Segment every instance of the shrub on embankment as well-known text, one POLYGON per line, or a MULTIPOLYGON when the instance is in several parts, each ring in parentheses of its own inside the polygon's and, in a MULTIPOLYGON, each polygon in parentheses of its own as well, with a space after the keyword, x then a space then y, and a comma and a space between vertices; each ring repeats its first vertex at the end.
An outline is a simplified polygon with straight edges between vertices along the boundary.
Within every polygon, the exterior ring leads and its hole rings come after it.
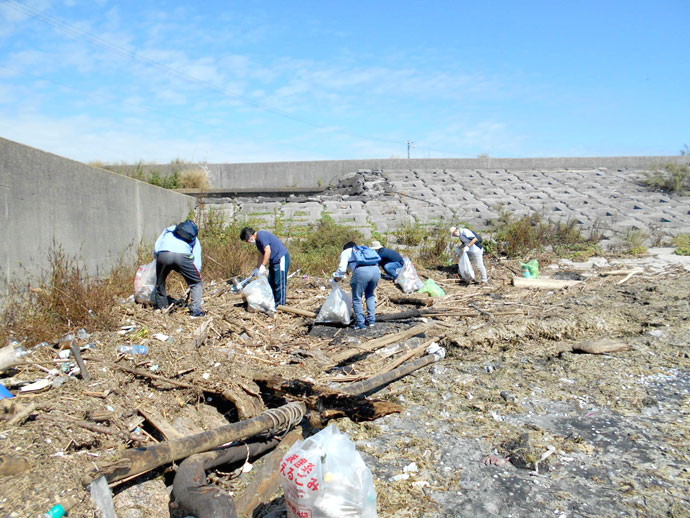
POLYGON ((642 180, 642 184, 653 190, 676 194, 682 194, 690 191, 690 164, 681 165, 669 163, 658 166, 651 172, 646 174, 642 180))

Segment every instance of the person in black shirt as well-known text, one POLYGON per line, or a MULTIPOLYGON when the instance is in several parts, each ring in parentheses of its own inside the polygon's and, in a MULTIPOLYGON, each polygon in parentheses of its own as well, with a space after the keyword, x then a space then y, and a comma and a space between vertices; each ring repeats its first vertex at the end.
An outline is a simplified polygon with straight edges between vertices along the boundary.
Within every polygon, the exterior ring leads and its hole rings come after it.
POLYGON ((382 267, 385 273, 382 277, 389 280, 394 280, 397 278, 399 271, 403 265, 403 257, 397 252, 389 248, 383 247, 379 241, 373 240, 370 248, 374 249, 382 259, 378 266, 382 267))

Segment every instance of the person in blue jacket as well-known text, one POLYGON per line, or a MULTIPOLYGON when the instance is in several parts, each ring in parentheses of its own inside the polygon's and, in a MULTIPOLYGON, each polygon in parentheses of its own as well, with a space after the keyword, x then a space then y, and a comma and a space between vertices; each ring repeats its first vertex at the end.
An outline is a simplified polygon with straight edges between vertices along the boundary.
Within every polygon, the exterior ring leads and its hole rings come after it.
POLYGON ((358 245, 351 241, 345 244, 341 253, 338 268, 333 275, 334 279, 339 282, 347 273, 348 271, 352 272, 350 284, 352 292, 352 296, 353 308, 355 316, 355 330, 364 330, 367 326, 371 327, 375 326, 376 320, 376 304, 375 291, 381 276, 381 273, 378 265, 365 266, 358 266, 354 257, 353 248, 358 245), (362 300, 363 295, 366 301, 367 313, 365 318, 364 307, 362 300))
POLYGON ((253 275, 265 275, 268 265, 269 283, 272 289, 276 306, 286 304, 287 276, 291 261, 289 252, 283 243, 273 234, 267 231, 263 230, 256 231, 250 227, 244 227, 240 234, 240 240, 250 243, 255 243, 258 251, 258 259, 257 266, 253 272, 253 275))
POLYGON ((381 258, 379 265, 384 271, 383 279, 392 280, 396 279, 400 270, 403 266, 404 261, 402 256, 397 252, 389 248, 385 247, 377 240, 373 240, 370 247, 378 253, 381 258))
POLYGON ((158 238, 154 247, 154 255, 156 259, 156 285, 154 295, 156 309, 164 309, 168 307, 169 303, 166 291, 166 279, 171 271, 176 271, 182 275, 190 289, 191 297, 190 313, 194 318, 207 315, 202 309, 202 280, 200 272, 202 265, 202 251, 200 242, 198 238, 198 227, 193 221, 187 220, 179 224, 167 227, 158 238))

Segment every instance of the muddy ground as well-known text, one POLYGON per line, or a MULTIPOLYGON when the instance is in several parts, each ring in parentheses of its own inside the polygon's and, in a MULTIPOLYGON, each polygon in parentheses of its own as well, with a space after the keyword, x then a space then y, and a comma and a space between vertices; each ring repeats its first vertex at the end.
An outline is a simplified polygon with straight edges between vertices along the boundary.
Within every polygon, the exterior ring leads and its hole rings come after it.
MULTIPOLYGON (((124 448, 151 444, 165 438, 144 416, 154 411, 183 436, 239 419, 237 407, 216 393, 231 385, 246 394, 259 392, 253 378, 259 372, 344 388, 350 380, 372 376, 398 357, 390 346, 357 362, 347 375, 324 371, 324 361, 347 348, 425 321, 429 326, 424 336, 407 340, 406 350, 438 335, 448 357, 392 383, 372 396, 401 404, 403 412, 357 424, 344 417, 333 421, 353 439, 375 478, 379 517, 528 516, 690 516, 690 271, 657 255, 626 264, 601 258, 587 264, 559 263, 541 266, 543 276, 582 279, 581 283, 561 290, 536 290, 513 287, 510 278, 520 271, 516 262, 489 262, 490 288, 462 284, 449 269, 420 272, 437 280, 448 294, 435 300, 433 308, 449 308, 472 316, 439 316, 384 323, 365 331, 311 325, 311 319, 279 311, 276 317, 248 312, 225 283, 205 285, 206 319, 190 319, 182 310, 164 315, 130 302, 120 301, 122 330, 85 329, 89 336, 79 340, 92 381, 86 382, 70 363, 61 370, 57 343, 36 347, 15 370, 4 373, 4 381, 17 395, 23 382, 47 378, 53 383, 45 391, 20 394, 3 408, 10 414, 33 403, 36 408, 21 425, 0 421, 0 456, 18 461, 13 474, 0 475, 0 516, 36 516, 62 501, 71 506, 70 517, 91 517, 98 512, 83 484, 86 473, 102 462, 115 459, 124 448), (599 355, 573 353, 573 345, 607 340, 630 346, 628 351, 599 355), (132 367, 198 388, 186 388, 125 372, 119 366, 132 367), (146 356, 117 355, 118 344, 148 344, 150 351, 146 356), (208 335, 199 347, 194 333, 209 319, 208 335), (641 270, 630 278, 605 272, 634 268, 641 270), (103 427, 87 429, 82 422, 103 427)), ((168 465, 113 487, 118 516, 182 516, 169 494, 175 467, 168 465)), ((316 312, 329 292, 327 279, 296 277, 290 279, 288 305, 316 312)), ((257 459, 251 472, 237 476, 237 466, 222 466, 211 479, 237 496, 263 463, 257 459)), ((383 281, 378 289, 380 314, 412 309, 388 300, 401 294, 393 284, 383 281)), ((279 517, 287 515, 279 492, 256 516, 279 517)), ((176 279, 171 293, 182 295, 183 285, 176 279)), ((263 393, 267 407, 273 399, 263 393)))

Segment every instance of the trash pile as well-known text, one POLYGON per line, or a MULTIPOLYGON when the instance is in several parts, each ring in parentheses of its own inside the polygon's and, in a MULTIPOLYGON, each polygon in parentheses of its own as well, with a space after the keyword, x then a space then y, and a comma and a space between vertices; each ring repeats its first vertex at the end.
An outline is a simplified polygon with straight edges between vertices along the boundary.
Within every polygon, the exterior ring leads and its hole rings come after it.
MULTIPOLYGON (((120 304, 121 322, 117 329, 81 329, 47 344, 12 343, 0 350, 0 509, 3 516, 119 516, 136 507, 147 516, 275 516, 279 509, 291 516, 303 516, 306 508, 315 516, 407 516, 405 508, 430 499, 434 490, 456 497, 469 489, 433 486, 420 475, 428 469, 423 455, 433 455, 436 446, 420 442, 420 456, 387 477, 385 463, 403 451, 415 451, 416 443, 388 443, 387 451, 375 450, 376 440, 385 445, 390 423, 408 420, 410 429, 421 430, 432 417, 415 414, 426 405, 435 415, 431 428, 460 420, 469 425, 456 431, 490 438, 506 419, 497 409, 508 404, 517 413, 521 402, 514 389, 497 386, 492 397, 486 385, 464 386, 459 378, 442 379, 469 359, 478 363, 489 355, 507 355, 516 344, 597 339, 576 354, 595 355, 627 354, 625 333, 654 325, 654 315, 634 316, 646 320, 632 324, 632 312, 604 315, 599 305, 587 303, 607 291, 644 297, 646 288, 631 288, 687 277, 687 272, 666 268, 661 273, 610 265, 581 272, 582 280, 558 280, 555 273, 574 269, 569 265, 543 266, 539 277, 523 277, 520 262, 491 263, 489 288, 463 282, 453 267, 427 272, 406 261, 398 284, 382 280, 378 286, 377 326, 359 332, 352 329, 349 291, 326 279, 297 275, 289 280, 287 306, 268 305, 266 291, 255 279, 239 289, 231 283, 208 283, 204 288, 206 318, 193 319, 174 305, 165 313, 128 299, 120 304), (437 401, 446 405, 436 414, 437 401), (618 339, 602 343, 603 336, 618 339)), ((566 455, 559 448, 537 447, 496 435, 495 451, 483 456, 483 468, 507 469, 507 458, 523 459, 530 469, 542 475, 566 455)), ((170 294, 184 301, 184 283, 171 277, 170 294)), ((461 471, 463 460, 456 457, 454 471, 461 471)), ((427 516, 451 516, 440 510, 427 516)))

